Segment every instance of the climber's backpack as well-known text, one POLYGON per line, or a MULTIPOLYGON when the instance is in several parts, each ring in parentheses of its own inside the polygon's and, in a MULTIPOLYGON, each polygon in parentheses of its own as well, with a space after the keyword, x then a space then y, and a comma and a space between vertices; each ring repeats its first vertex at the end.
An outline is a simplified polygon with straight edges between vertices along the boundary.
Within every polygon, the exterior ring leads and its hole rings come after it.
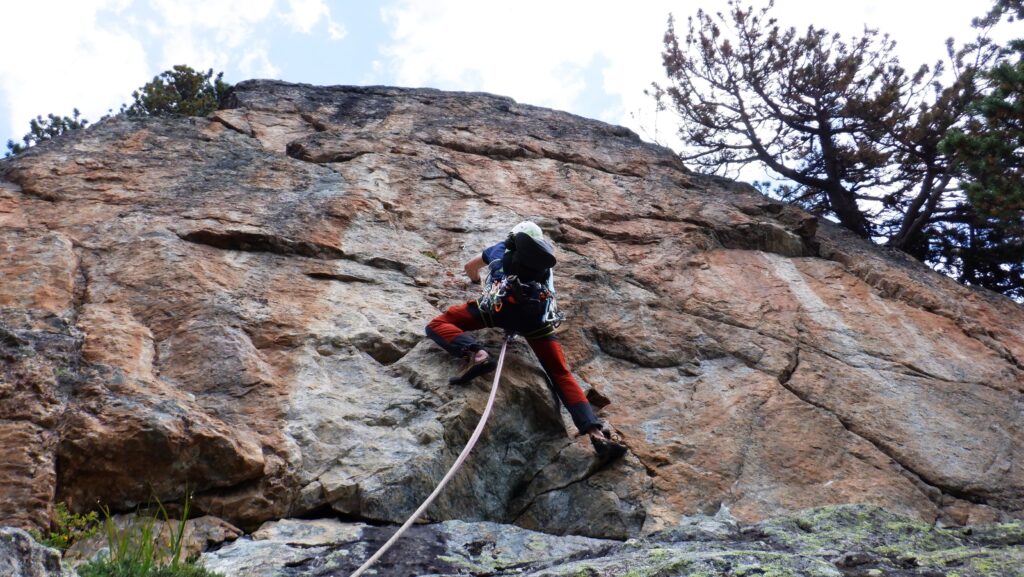
POLYGON ((483 295, 476 302, 487 326, 492 326, 494 315, 500 313, 506 304, 517 305, 517 316, 525 319, 536 318, 556 328, 564 318, 555 303, 551 269, 556 263, 552 247, 545 241, 536 239, 524 233, 509 234, 504 244, 505 251, 500 259, 496 258, 489 265, 490 271, 483 295))
POLYGON ((521 232, 509 236, 505 244, 506 251, 502 258, 502 268, 505 275, 510 276, 515 276, 523 283, 535 282, 543 284, 547 282, 550 275, 550 270, 556 263, 553 248, 546 241, 536 239, 525 233, 521 232))

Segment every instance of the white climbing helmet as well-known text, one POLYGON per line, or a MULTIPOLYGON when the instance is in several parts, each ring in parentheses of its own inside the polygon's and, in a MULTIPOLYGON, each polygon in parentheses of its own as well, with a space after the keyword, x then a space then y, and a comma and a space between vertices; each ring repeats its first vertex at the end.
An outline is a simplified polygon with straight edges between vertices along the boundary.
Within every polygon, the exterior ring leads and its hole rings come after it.
POLYGON ((527 220, 521 222, 513 227, 511 231, 512 236, 518 233, 524 233, 536 240, 540 241, 544 241, 542 229, 537 224, 532 221, 527 220))

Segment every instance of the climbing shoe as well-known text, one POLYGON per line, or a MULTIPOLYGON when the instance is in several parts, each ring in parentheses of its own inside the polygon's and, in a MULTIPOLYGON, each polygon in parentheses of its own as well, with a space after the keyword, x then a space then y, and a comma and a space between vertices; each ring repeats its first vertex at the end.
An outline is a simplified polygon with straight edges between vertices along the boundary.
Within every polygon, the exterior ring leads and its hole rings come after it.
POLYGON ((467 355, 465 363, 458 374, 449 380, 449 384, 456 385, 463 385, 468 383, 478 376, 486 374, 495 370, 496 364, 484 350, 478 350, 467 355))
POLYGON ((607 462, 613 461, 622 457, 627 453, 628 449, 614 433, 606 426, 592 428, 588 433, 598 459, 607 462))

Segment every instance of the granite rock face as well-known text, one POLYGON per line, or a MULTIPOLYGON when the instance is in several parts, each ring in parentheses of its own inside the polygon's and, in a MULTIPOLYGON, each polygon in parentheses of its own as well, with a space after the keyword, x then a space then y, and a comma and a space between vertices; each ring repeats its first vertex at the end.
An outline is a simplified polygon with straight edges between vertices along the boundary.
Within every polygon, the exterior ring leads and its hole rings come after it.
MULTIPOLYGON (((1024 516, 1024 308, 1002 297, 971 290, 736 183, 689 173, 667 149, 643 143, 625 129, 488 95, 385 88, 319 87, 253 80, 237 85, 228 107, 202 119, 111 119, 0 164, 0 524, 43 525, 56 500, 84 510, 99 502, 127 511, 155 495, 166 503, 194 490, 198 509, 247 529, 282 517, 333 514, 372 521, 401 522, 430 491, 462 448, 485 404, 485 386, 452 389, 446 383, 456 364, 423 336, 423 325, 441 309, 477 296, 460 274, 462 264, 525 217, 537 220, 557 244, 559 304, 569 317, 559 336, 577 376, 594 397, 611 401, 602 413, 630 445, 630 455, 612 467, 596 467, 589 448, 566 424, 524 342, 513 344, 492 422, 466 467, 427 515, 430 519, 513 523, 545 532, 619 539, 658 532, 694 514, 712 514, 725 505, 744 523, 807 507, 866 501, 927 522, 976 523, 1024 516)), ((501 334, 482 333, 496 352, 501 334)))

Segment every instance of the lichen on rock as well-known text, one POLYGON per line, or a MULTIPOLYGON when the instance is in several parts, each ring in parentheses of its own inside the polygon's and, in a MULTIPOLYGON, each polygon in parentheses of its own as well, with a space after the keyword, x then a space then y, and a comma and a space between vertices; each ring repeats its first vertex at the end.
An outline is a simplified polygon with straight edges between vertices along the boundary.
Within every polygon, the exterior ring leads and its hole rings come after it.
MULTIPOLYGON (((814 577, 958 575, 962 577, 1012 577, 1024 574, 1024 543, 996 543, 976 535, 1003 531, 994 528, 940 529, 863 504, 815 509, 753 525, 742 525, 727 514, 683 518, 677 527, 623 542, 581 537, 552 536, 506 525, 452 521, 416 528, 407 540, 381 558, 378 568, 380 575, 452 575, 556 577, 609 577, 734 576, 814 577)), ((267 528, 204 556, 207 567, 255 577, 278 575, 279 566, 266 559, 267 552, 288 560, 289 575, 343 575, 352 572, 392 531, 334 522, 290 521, 268 524, 267 528), (315 543, 308 541, 310 530, 317 534, 315 543)))

